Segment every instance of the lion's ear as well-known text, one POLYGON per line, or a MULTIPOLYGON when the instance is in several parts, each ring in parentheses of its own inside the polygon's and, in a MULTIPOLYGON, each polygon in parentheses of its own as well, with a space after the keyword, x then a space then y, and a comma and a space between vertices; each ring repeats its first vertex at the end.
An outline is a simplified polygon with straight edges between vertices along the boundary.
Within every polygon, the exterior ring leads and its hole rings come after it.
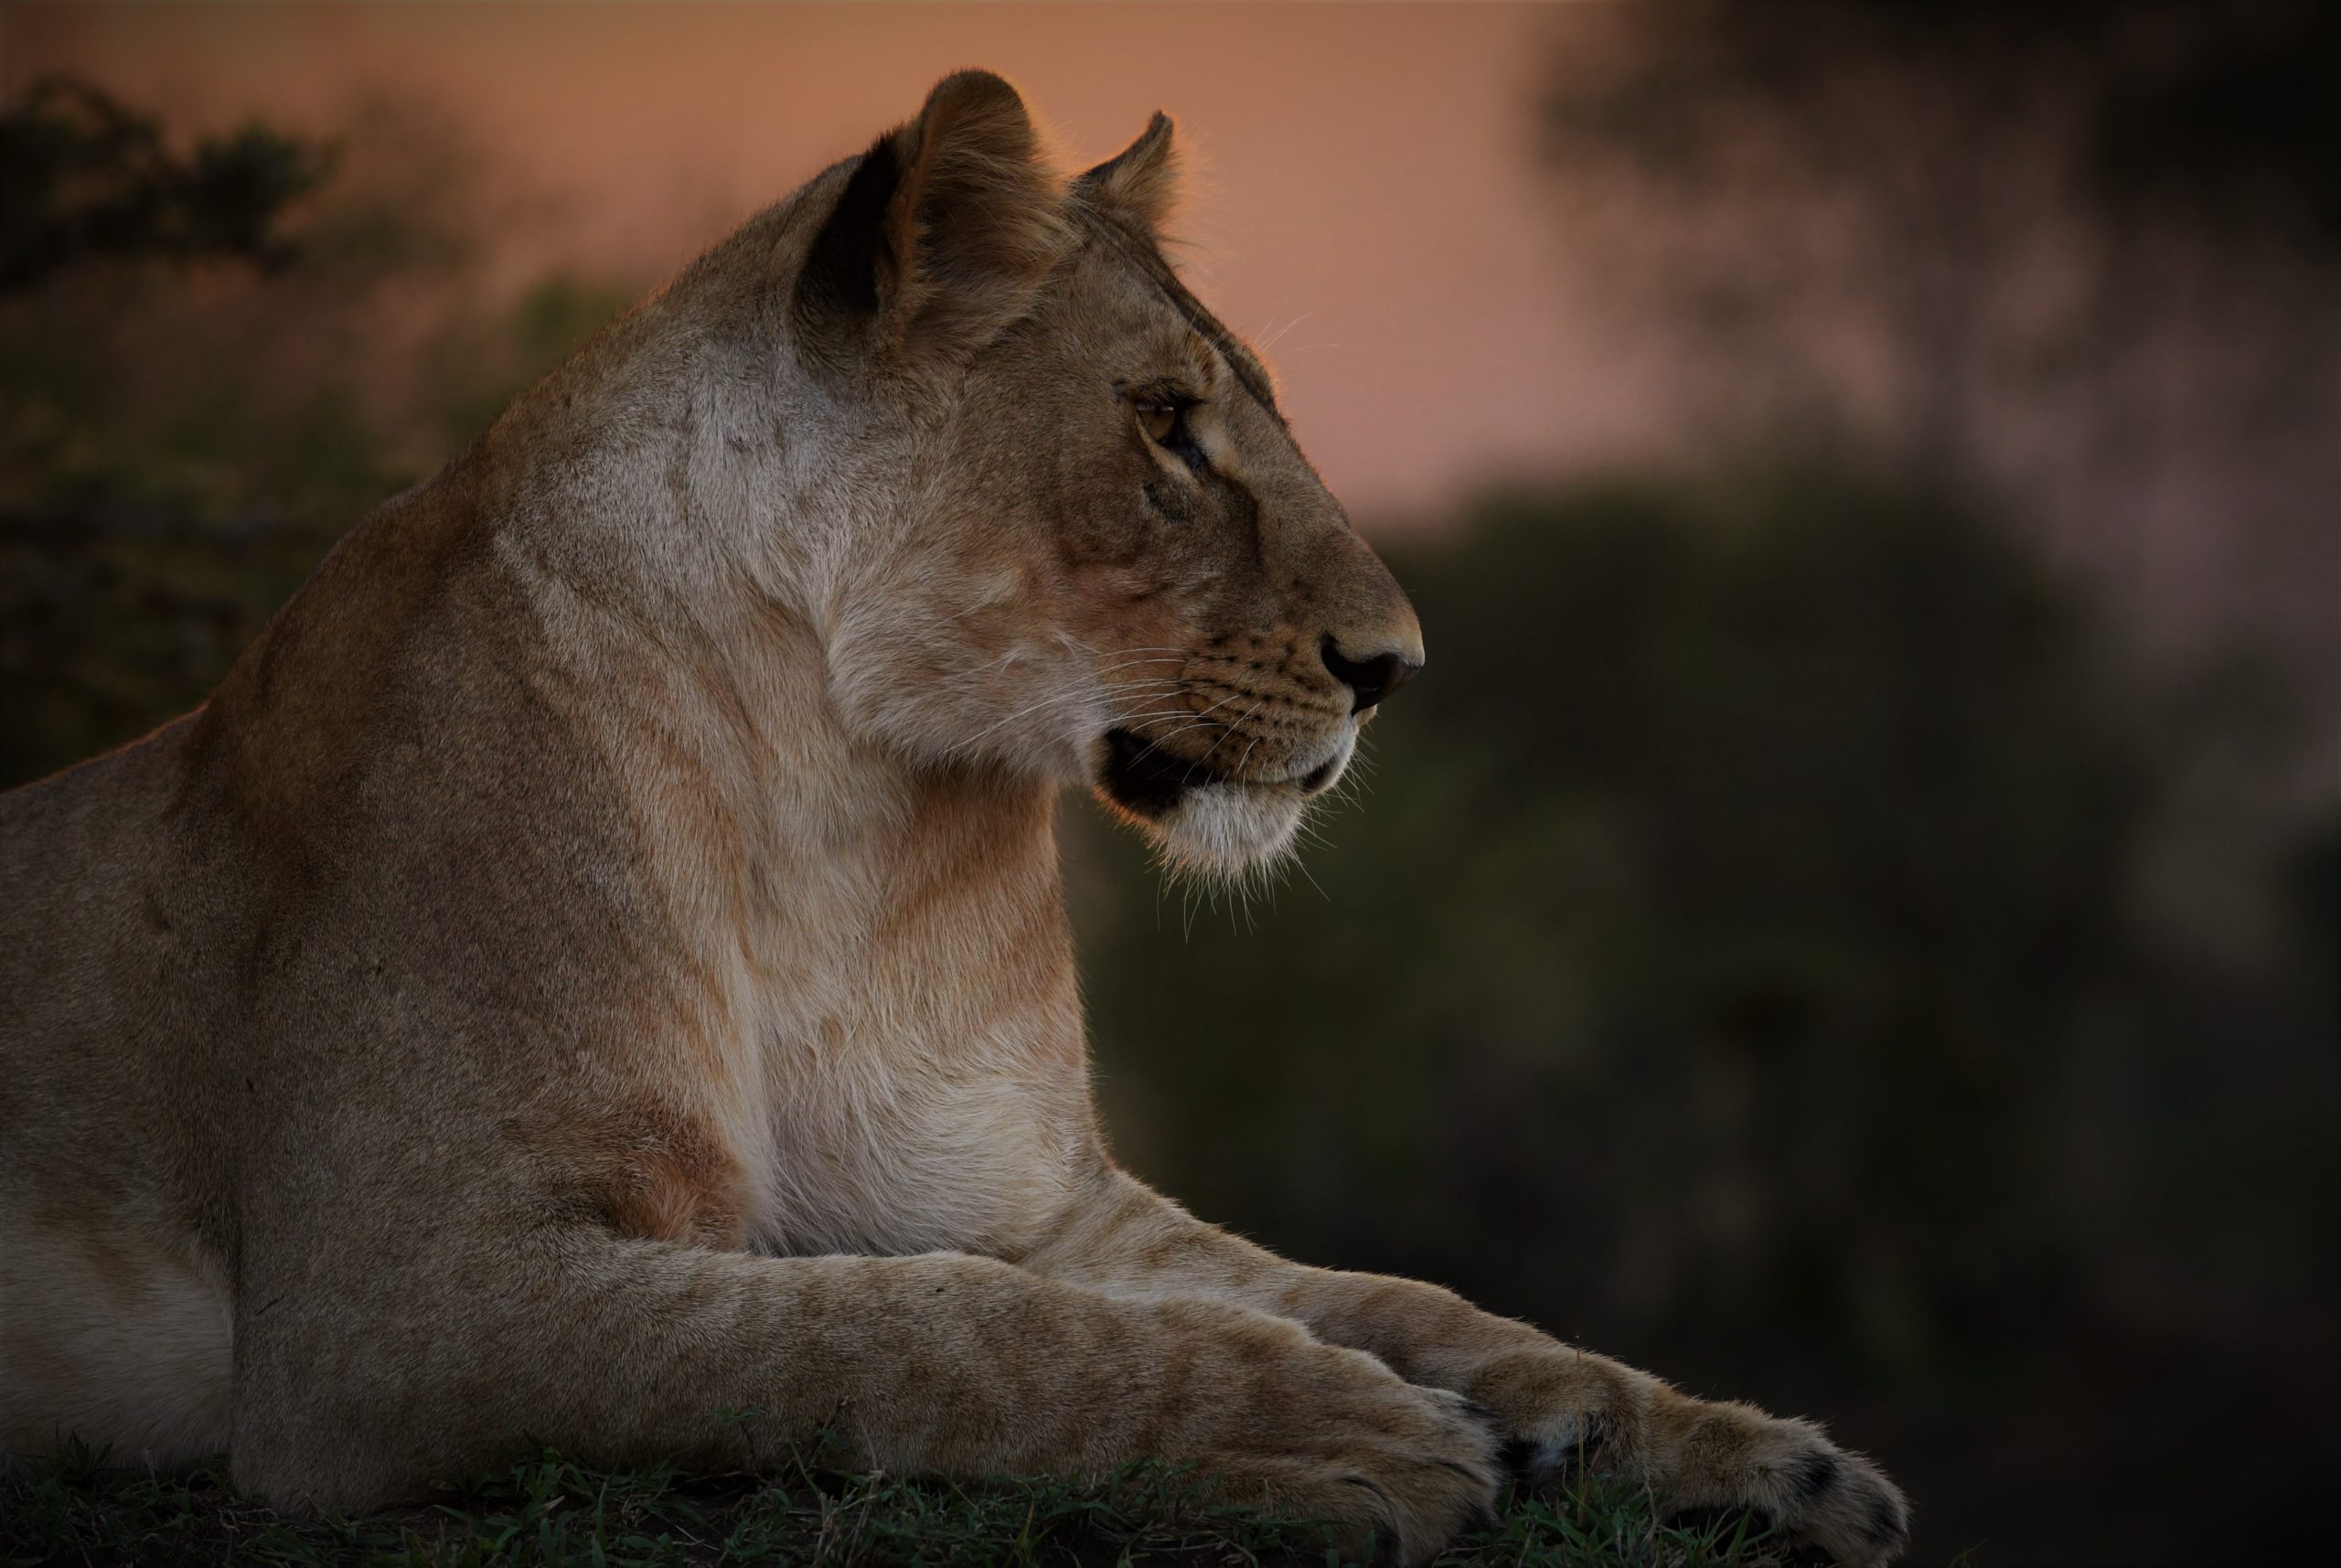
POLYGON ((1177 200, 1179 170, 1171 120, 1158 110, 1138 139, 1121 154, 1088 171, 1075 182, 1075 189, 1101 208, 1115 212, 1148 233, 1159 233, 1177 200))
POLYGON ((1057 177, 1046 165, 1033 124, 1015 88, 993 74, 970 69, 938 82, 916 120, 879 138, 850 176, 837 205, 812 243, 796 287, 796 315, 824 348, 962 356, 987 344, 1029 310, 1034 292, 1073 240, 1057 177))

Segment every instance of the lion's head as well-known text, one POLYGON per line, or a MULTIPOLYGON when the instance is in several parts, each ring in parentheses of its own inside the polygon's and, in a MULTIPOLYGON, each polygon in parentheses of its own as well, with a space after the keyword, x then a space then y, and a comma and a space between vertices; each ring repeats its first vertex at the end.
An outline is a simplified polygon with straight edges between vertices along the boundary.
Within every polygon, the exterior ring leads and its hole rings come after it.
POLYGON ((1289 848, 1309 804, 1340 780, 1372 708, 1423 665, 1422 636, 1408 602, 1299 451, 1260 360, 1181 285, 1157 241, 1173 181, 1172 126, 1159 113, 1132 147, 1069 182, 1050 172, 1018 94, 997 77, 969 71, 938 84, 918 118, 807 187, 790 254, 787 330, 797 364, 865 456, 830 482, 855 496, 856 532, 828 635, 836 691, 852 723, 926 762, 1003 765, 1081 781, 1153 837, 1174 865, 1227 874, 1258 865, 1289 848))

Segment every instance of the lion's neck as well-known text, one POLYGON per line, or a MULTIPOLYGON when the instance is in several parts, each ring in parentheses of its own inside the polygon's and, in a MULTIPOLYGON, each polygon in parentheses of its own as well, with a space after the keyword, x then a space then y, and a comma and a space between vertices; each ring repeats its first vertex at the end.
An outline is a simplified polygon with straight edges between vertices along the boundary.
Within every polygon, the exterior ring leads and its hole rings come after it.
POLYGON ((651 624, 590 603, 573 606, 580 710, 648 844, 650 872, 681 927, 715 951, 743 955, 752 987, 807 999, 824 1016, 866 1008, 896 1016, 956 1017, 971 1029, 1016 994, 1053 1008, 1073 984, 1053 824, 1053 784, 989 767, 923 767, 850 731, 840 712, 824 638, 790 610, 761 602, 700 611, 692 624, 651 624))
POLYGON ((1063 1195, 1044 1188, 1091 1137, 1082 1028, 1054 842, 1051 788, 987 770, 922 771, 843 733, 816 666, 799 662, 776 671, 752 660, 748 676, 708 674, 709 760, 645 782, 663 806, 663 884, 715 983, 704 1032, 724 1064, 716 1111, 747 1174, 746 1235, 772 1251, 1015 1248, 1033 1217, 1053 1212, 1063 1195))
POLYGON ((717 1122, 745 1172, 744 1234, 775 1251, 1013 1245, 1019 1216, 1051 1211, 1053 1194, 1023 1190, 1090 1136, 1082 1030, 1053 834, 1053 786, 989 769, 923 769, 847 730, 813 629, 768 606, 754 613, 710 614, 690 629, 579 611, 574 688, 593 695, 576 716, 621 789, 679 966, 701 977, 695 1010, 674 1022, 717 1122))
POLYGON ((498 554, 518 577, 565 677, 541 688, 569 695, 569 718, 618 791, 678 969, 699 977, 696 1007, 674 1027, 694 1048, 678 1075, 706 1076, 711 1112, 749 1175, 748 1232, 773 1248, 912 1249, 1013 1243, 1020 1218, 1052 1211, 1053 1195, 1024 1189, 1092 1138, 1081 1020, 1053 834, 1053 783, 992 768, 919 766, 849 719, 845 700, 862 671, 832 667, 845 619, 886 519, 831 516, 819 497, 870 490, 777 470, 708 490, 690 476, 736 468, 700 461, 713 446, 732 451, 722 419, 639 421, 668 445, 628 454, 622 483, 593 471, 537 470, 512 483, 498 554), (636 483, 650 471, 685 476, 678 489, 636 483), (856 548, 859 571, 840 564, 844 541, 856 548), (764 545, 752 552, 725 544, 754 535, 764 545))

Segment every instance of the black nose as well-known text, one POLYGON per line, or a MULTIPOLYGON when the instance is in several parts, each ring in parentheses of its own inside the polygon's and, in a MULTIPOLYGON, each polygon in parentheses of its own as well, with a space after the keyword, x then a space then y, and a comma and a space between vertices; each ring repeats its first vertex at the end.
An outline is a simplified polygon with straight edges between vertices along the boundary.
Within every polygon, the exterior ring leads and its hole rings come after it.
POLYGON ((1328 670, 1353 692, 1352 713, 1361 712, 1376 705, 1416 674, 1422 667, 1392 651, 1357 661, 1342 655, 1335 639, 1330 635, 1321 639, 1321 657, 1328 670))

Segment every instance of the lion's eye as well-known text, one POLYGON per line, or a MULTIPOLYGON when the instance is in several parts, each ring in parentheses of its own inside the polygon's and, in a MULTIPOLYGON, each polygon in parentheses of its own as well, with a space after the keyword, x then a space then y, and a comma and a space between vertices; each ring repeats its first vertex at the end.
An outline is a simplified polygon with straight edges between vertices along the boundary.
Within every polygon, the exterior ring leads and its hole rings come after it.
POLYGON ((1204 453, 1190 430, 1189 412, 1195 404, 1192 399, 1158 397, 1135 402, 1134 408, 1141 430, 1150 441, 1198 470, 1204 466, 1204 453))

